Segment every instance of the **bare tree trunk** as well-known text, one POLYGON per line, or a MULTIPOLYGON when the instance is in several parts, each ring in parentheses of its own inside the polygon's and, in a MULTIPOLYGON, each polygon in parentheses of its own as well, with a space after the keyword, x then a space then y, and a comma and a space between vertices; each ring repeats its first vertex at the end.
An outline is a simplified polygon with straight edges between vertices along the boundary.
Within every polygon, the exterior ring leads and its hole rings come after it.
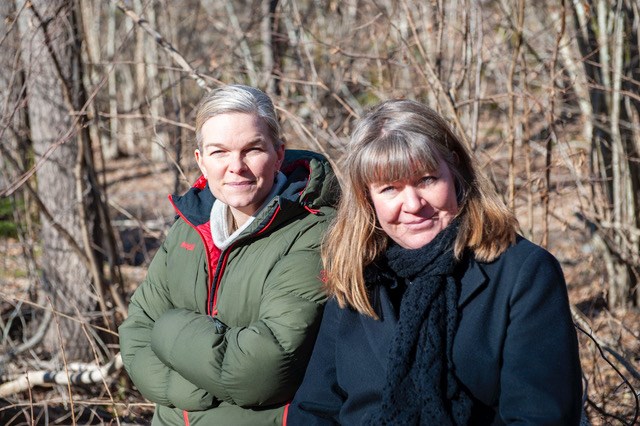
MULTIPOLYGON (((20 41, 16 19, 18 12, 15 8, 15 1, 0 2, 0 32, 4 40, 0 46, 0 69, 7 71, 0 74, 0 188, 6 188, 22 174, 30 164, 30 157, 31 143, 28 133, 28 122, 27 111, 24 105, 26 90, 23 69, 20 56, 20 41)), ((31 280, 35 281, 37 268, 33 267, 33 242, 36 238, 32 221, 31 198, 27 192, 13 193, 10 197, 18 237, 22 243, 22 250, 28 265, 27 271, 31 280)))
POLYGON ((271 3, 275 3, 277 6, 277 0, 262 0, 261 7, 262 18, 260 27, 262 43, 262 75, 260 79, 261 86, 264 87, 267 93, 274 93, 275 84, 272 75, 275 67, 273 37, 273 26, 272 24, 274 17, 273 13, 271 11, 271 3))
MULTIPOLYGON (((135 28, 135 34, 134 57, 133 58, 136 94, 137 101, 140 103, 144 99, 147 80, 146 78, 145 61, 144 63, 145 55, 145 40, 146 36, 140 28, 135 28)), ((140 16, 144 15, 142 0, 132 0, 133 10, 140 16)))
MULTIPOLYGON (((15 24, 16 15, 15 2, 11 1, 0 2, 0 34, 5 35, 4 41, 0 46, 0 69, 4 70, 0 75, 0 139, 7 150, 13 153, 19 152, 21 139, 20 133, 24 131, 24 121, 20 119, 25 110, 19 106, 20 100, 24 95, 23 78, 22 69, 20 65, 18 28, 15 24)), ((3 172, 0 176, 0 188, 6 187, 19 171, 12 168, 10 161, 5 161, 0 151, 0 168, 3 172)))
POLYGON ((116 76, 118 67, 113 64, 115 53, 116 15, 117 6, 114 2, 110 2, 108 8, 107 21, 108 19, 107 28, 106 57, 112 64, 108 70, 108 87, 109 109, 109 137, 107 138, 103 147, 103 153, 105 160, 110 160, 116 158, 119 153, 118 143, 119 135, 118 122, 119 124, 118 111, 117 86, 116 76))
MULTIPOLYGON (((165 162, 167 159, 167 151, 169 147, 169 137, 162 124, 159 124, 159 118, 164 118, 165 112, 163 101, 164 97, 161 91, 160 77, 158 70, 158 64, 160 61, 159 52, 155 40, 148 37, 144 37, 145 48, 144 49, 144 62, 145 66, 147 87, 145 92, 149 98, 145 100, 148 106, 150 121, 153 130, 153 134, 150 149, 150 156, 153 162, 165 162)), ((146 18, 150 25, 157 27, 158 22, 153 4, 150 4, 145 11, 146 18)))
MULTIPOLYGON (((638 159, 640 154, 637 132, 633 130, 632 122, 640 104, 632 94, 637 92, 638 73, 637 68, 639 31, 636 23, 640 18, 638 7, 628 2, 614 2, 610 0, 594 0, 587 2, 593 18, 588 19, 585 12, 585 4, 574 1, 573 7, 578 46, 583 59, 581 72, 587 77, 579 78, 576 93, 581 98, 579 103, 583 114, 592 114, 592 171, 594 175, 593 194, 604 196, 603 208, 594 207, 590 219, 596 226, 606 262, 608 281, 608 303, 610 308, 617 308, 640 304, 637 287, 640 280, 639 200, 640 184, 638 159), (587 105, 582 81, 589 81, 597 83, 589 87, 588 95, 591 111, 587 105)), ((569 67, 571 72, 578 73, 576 67, 569 67)))
POLYGON ((513 13, 516 17, 516 33, 511 61, 509 69, 508 86, 509 97, 508 118, 508 127, 507 132, 509 135, 509 173, 508 196, 508 205, 511 210, 515 210, 515 156, 516 146, 519 141, 517 131, 521 124, 515 115, 518 115, 518 98, 515 94, 514 88, 516 72, 520 59, 523 35, 523 30, 525 10, 525 0, 519 0, 514 7, 517 12, 513 13))
MULTIPOLYGON (((69 107, 62 100, 70 102, 75 93, 65 93, 65 78, 70 78, 79 62, 79 51, 74 49, 77 43, 73 29, 75 25, 71 18, 73 12, 64 0, 31 0, 31 8, 21 16, 22 49, 29 90, 29 114, 34 151, 37 162, 42 162, 36 173, 38 184, 38 195, 54 221, 66 230, 75 241, 82 241, 78 209, 82 201, 76 198, 76 177, 74 173, 78 150, 77 137, 73 131, 75 118, 69 114, 69 107)), ((42 276, 48 300, 42 300, 57 312, 72 317, 84 318, 96 305, 95 295, 90 291, 91 277, 86 260, 70 247, 70 243, 61 236, 47 217, 41 214, 42 228, 42 276)), ((78 322, 68 320, 65 316, 56 315, 59 328, 50 327, 45 338, 45 346, 50 353, 58 353, 62 348, 68 359, 80 359, 89 357, 89 345, 78 322)), ((22 6, 25 1, 19 0, 18 4, 22 6)))
MULTIPOLYGON (((186 148, 187 152, 187 161, 191 160, 190 153, 193 148, 187 135, 181 126, 174 126, 168 133, 170 139, 167 151, 167 158, 173 156, 173 164, 174 178, 173 193, 179 193, 183 191, 191 184, 186 177, 182 168, 183 156, 183 149, 186 148), (168 149, 170 145, 173 149, 168 149)), ((167 70, 166 75, 170 89, 172 110, 170 118, 179 123, 186 123, 186 113, 183 101, 182 87, 179 83, 180 73, 175 70, 167 70)), ((157 20, 160 26, 168 29, 169 33, 167 35, 172 42, 178 39, 178 32, 179 26, 175 20, 175 10, 170 9, 171 0, 164 0, 161 7, 162 13, 158 13, 157 20)))
MULTIPOLYGON (((118 75, 122 78, 119 83, 117 92, 121 98, 121 109, 119 112, 125 114, 120 127, 119 125, 118 141, 119 150, 124 154, 129 155, 135 155, 144 145, 141 135, 144 125, 141 119, 137 116, 139 112, 137 107, 138 103, 136 100, 137 96, 136 87, 135 71, 132 71, 133 66, 124 64, 120 67, 115 67, 114 72, 120 71, 118 75)), ((134 31, 136 35, 135 40, 135 52, 133 57, 134 65, 140 60, 137 47, 140 42, 139 38, 143 37, 142 31, 134 26, 136 25, 130 20, 126 20, 125 23, 126 32, 134 31)))
POLYGON ((91 330, 88 325, 98 305, 103 318, 102 327, 112 328, 115 319, 107 306, 105 295, 110 294, 112 301, 121 308, 121 280, 116 263, 115 244, 109 218, 106 199, 96 176, 89 127, 91 122, 88 114, 91 102, 85 92, 81 50, 79 11, 64 0, 50 1, 29 1, 29 7, 21 16, 22 54, 26 71, 26 80, 29 90, 28 107, 37 182, 37 201, 40 211, 42 234, 42 274, 41 303, 53 310, 54 318, 45 336, 44 345, 48 352, 61 356, 63 360, 94 359, 93 343, 87 338, 91 330), (109 281, 105 277, 103 267, 105 257, 110 260, 109 281))

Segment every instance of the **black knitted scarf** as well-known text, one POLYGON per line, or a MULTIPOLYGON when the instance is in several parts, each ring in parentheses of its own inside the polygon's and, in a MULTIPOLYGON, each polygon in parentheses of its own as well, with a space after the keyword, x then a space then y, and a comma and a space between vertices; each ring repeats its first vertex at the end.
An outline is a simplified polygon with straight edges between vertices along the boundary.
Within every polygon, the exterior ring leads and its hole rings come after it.
POLYGON ((421 248, 413 250, 406 249, 394 244, 386 250, 386 259, 381 259, 398 278, 406 281, 406 289, 401 302, 397 328, 389 353, 387 377, 380 408, 364 422, 371 425, 464 425, 468 423, 471 407, 471 400, 453 373, 452 349, 458 318, 457 308, 458 292, 456 283, 452 276, 455 264, 453 248, 459 225, 459 221, 455 220, 429 243, 421 248))

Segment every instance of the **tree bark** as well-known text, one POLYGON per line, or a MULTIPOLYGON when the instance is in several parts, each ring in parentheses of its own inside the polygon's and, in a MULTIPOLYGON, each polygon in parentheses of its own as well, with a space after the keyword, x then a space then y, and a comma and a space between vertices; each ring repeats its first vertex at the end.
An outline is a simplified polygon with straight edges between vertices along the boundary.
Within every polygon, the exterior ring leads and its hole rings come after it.
MULTIPOLYGON (((78 86, 69 83, 79 77, 80 59, 77 36, 77 22, 74 18, 73 4, 64 0, 31 0, 21 15, 19 24, 22 37, 22 55, 26 72, 26 81, 29 89, 28 112, 35 159, 40 164, 36 172, 38 196, 56 224, 64 228, 75 241, 82 241, 82 236, 79 209, 83 209, 90 194, 85 194, 85 199, 78 199, 76 186, 81 182, 86 189, 88 180, 86 168, 78 183, 75 173, 80 135, 76 130, 79 118, 70 113, 75 110, 74 103, 80 99, 78 86)), ((72 249, 70 242, 61 235, 47 215, 41 213, 42 275, 42 303, 54 310, 57 327, 50 326, 44 338, 45 349, 52 354, 62 351, 65 359, 90 359, 90 347, 80 322, 68 318, 84 319, 96 307, 96 295, 91 290, 92 280, 87 257, 72 249)), ((94 215, 87 215, 88 231, 92 236, 94 215)), ((25 0, 18 0, 18 7, 25 7, 25 0)))
MULTIPOLYGON (((161 61, 159 54, 160 53, 156 42, 148 37, 144 37, 145 48, 144 59, 146 74, 147 89, 145 91, 150 98, 145 100, 148 105, 148 109, 150 117, 149 120, 153 130, 151 136, 150 156, 152 160, 159 163, 167 161, 167 154, 169 147, 169 137, 159 119, 165 117, 164 98, 161 90, 160 77, 158 65, 161 61)), ((155 28, 158 22, 153 4, 150 4, 145 13, 147 21, 155 28)))
MULTIPOLYGON (((625 2, 616 3, 609 0, 592 0, 587 3, 573 2, 574 19, 576 38, 582 58, 589 58, 582 61, 584 77, 579 78, 576 92, 581 110, 587 120, 592 121, 591 154, 594 195, 602 194, 605 200, 602 208, 595 203, 591 219, 597 226, 602 249, 606 251, 608 283, 608 304, 610 308, 623 308, 640 304, 637 287, 640 281, 640 242, 635 231, 639 228, 640 201, 640 168, 638 164, 640 152, 632 124, 638 103, 637 97, 631 96, 636 92, 638 53, 637 41, 640 33, 634 23, 640 18, 638 9, 625 2), (589 87, 586 100, 583 80, 593 82, 589 87), (591 13, 590 21, 586 15, 585 3, 591 13)), ((570 67, 571 74, 578 71, 570 67)))
MULTIPOLYGON (((0 73, 0 139, 9 152, 17 153, 25 151, 21 141, 25 126, 24 109, 19 106, 20 102, 24 95, 23 76, 20 65, 19 48, 19 39, 17 32, 15 2, 11 1, 0 2, 0 34, 5 35, 5 39, 0 49, 0 69, 7 71, 0 73)), ((15 175, 23 170, 15 170, 11 165, 11 161, 5 161, 0 151, 0 188, 6 187, 15 175)), ((21 160, 15 157, 16 162, 21 160)))

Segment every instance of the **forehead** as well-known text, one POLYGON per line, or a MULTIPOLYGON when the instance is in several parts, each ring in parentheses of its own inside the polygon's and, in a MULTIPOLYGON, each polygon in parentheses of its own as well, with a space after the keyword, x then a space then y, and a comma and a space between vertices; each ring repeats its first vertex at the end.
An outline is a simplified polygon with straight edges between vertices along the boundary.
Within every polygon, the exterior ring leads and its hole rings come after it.
POLYGON ((219 114, 209 118, 203 123, 201 132, 204 144, 225 144, 231 142, 258 142, 271 140, 268 127, 264 121, 255 115, 246 113, 235 112, 219 114))
POLYGON ((210 130, 225 130, 231 128, 238 130, 250 129, 261 130, 264 125, 263 121, 253 114, 238 112, 229 112, 227 113, 217 114, 206 119, 202 126, 203 131, 210 130))

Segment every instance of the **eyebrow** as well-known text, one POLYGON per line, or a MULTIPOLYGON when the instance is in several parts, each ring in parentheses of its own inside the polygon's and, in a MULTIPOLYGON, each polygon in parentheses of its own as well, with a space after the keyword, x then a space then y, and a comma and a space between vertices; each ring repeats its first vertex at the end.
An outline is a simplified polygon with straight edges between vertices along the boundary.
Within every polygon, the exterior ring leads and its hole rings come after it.
MULTIPOLYGON (((261 144, 267 142, 266 138, 265 137, 261 135, 257 135, 257 136, 253 138, 247 142, 242 146, 243 150, 245 148, 256 146, 261 144)), ((211 142, 204 141, 203 144, 203 148, 210 147, 220 147, 224 149, 225 145, 221 143, 217 143, 216 141, 209 141, 211 142)))

